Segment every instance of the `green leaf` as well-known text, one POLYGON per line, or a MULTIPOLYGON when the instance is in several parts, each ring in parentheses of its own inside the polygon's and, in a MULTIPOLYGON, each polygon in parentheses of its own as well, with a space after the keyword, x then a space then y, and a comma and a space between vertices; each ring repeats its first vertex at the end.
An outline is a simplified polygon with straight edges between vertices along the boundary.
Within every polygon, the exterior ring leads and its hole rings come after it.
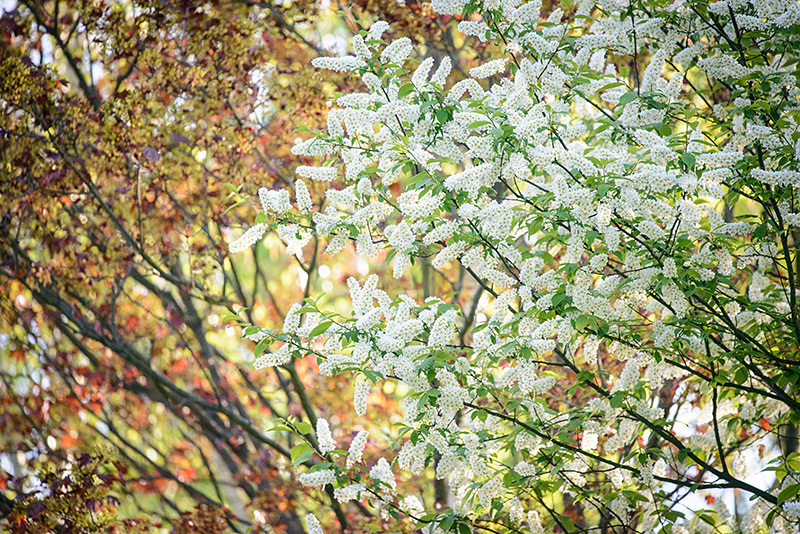
POLYGON ((748 376, 748 371, 746 367, 742 366, 736 370, 734 377, 734 381, 738 384, 743 384, 747 380, 748 376))
POLYGON ((576 330, 581 331, 586 327, 589 321, 589 317, 586 315, 579 315, 575 320, 575 328, 576 330))
POLYGON ((649 502, 649 499, 645 496, 635 491, 631 490, 623 490, 623 494, 630 500, 645 502, 649 502))
POLYGON ((303 463, 310 459, 312 455, 313 456, 314 452, 312 449, 312 451, 308 451, 299 456, 296 460, 295 465, 298 465, 303 463))
POLYGON ((771 527, 774 521, 774 518, 780 509, 776 508, 772 510, 769 513, 766 518, 766 523, 768 527, 771 527))
POLYGON ((794 452, 788 455, 786 459, 786 463, 789 468, 794 471, 800 471, 800 453, 794 452))
POLYGON ((483 120, 479 120, 481 121, 475 121, 468 125, 467 129, 471 129, 470 130, 492 124, 491 123, 490 121, 483 120))
POLYGON ((456 307, 452 304, 448 303, 440 303, 437 308, 437 315, 441 315, 445 313, 449 310, 456 307))
POLYGON ((540 231, 543 225, 544 220, 540 217, 536 217, 533 222, 529 225, 529 234, 531 235, 535 234, 540 231))
POLYGON ((597 90, 598 93, 623 85, 621 82, 614 82, 604 85, 597 90))
POLYGON ((318 325, 310 332, 309 337, 312 338, 318 336, 327 331, 328 328, 332 325, 332 321, 324 321, 318 325))
POLYGON ((297 465, 303 461, 307 460, 313 453, 313 448, 307 443, 303 442, 296 445, 291 449, 290 454, 292 461, 292 465, 297 465), (302 460, 300 459, 308 453, 308 457, 302 460))
POLYGON ((440 522, 442 523, 439 524, 439 528, 446 532, 450 530, 450 529, 453 525, 455 520, 454 516, 450 515, 440 522))
POLYGON ((779 494, 777 498, 777 505, 779 506, 791 499, 800 492, 800 484, 793 484, 783 489, 779 494))
POLYGON ((408 83, 404 85, 399 88, 397 97, 402 98, 411 93, 414 91, 415 87, 412 83, 408 83))
POLYGON ((265 338, 258 342, 254 350, 255 357, 257 357, 268 350, 273 340, 269 337, 265 337, 265 338))
POLYGON ((227 208, 224 213, 226 213, 231 210, 237 207, 246 203, 246 201, 238 201, 227 208))
POLYGON ((277 425, 267 430, 267 432, 278 431, 289 431, 293 430, 289 427, 285 425, 277 425))
POLYGON ((699 519, 712 526, 712 527, 717 525, 716 524, 713 518, 707 515, 702 513, 698 513, 697 515, 699 519))
POLYGON ((311 424, 307 422, 303 421, 296 423, 296 428, 299 433, 303 434, 307 434, 311 432, 312 428, 311 424))
POLYGON ((637 98, 638 94, 634 91, 629 91, 621 96, 619 101, 619 105, 623 106, 631 102, 637 98))
POLYGON ((682 154, 681 159, 687 166, 690 169, 694 168, 696 163, 696 157, 692 154, 688 152, 686 152, 682 154))

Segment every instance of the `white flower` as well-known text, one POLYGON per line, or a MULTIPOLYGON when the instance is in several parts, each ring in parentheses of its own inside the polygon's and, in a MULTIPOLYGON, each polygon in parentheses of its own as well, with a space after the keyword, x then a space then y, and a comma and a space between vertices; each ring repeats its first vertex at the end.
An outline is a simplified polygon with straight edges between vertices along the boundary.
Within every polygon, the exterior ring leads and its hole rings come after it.
POLYGON ((321 417, 317 419, 316 428, 317 440, 320 451, 323 455, 328 453, 336 449, 336 445, 331 433, 329 425, 326 419, 321 417))
POLYGON ((489 29, 485 23, 478 21, 474 21, 462 20, 458 25, 458 30, 466 35, 478 37, 481 42, 486 42, 486 34, 489 29))
POLYGON ((334 497, 338 502, 343 504, 354 500, 358 500, 361 498, 361 494, 365 492, 366 486, 363 484, 352 484, 342 487, 334 488, 334 497))
POLYGON ((286 333, 295 333, 299 327, 302 315, 299 311, 303 306, 303 303, 295 303, 289 310, 286 315, 284 321, 283 331, 286 333))
POLYGON ((300 474, 298 478, 301 484, 312 487, 318 487, 335 482, 335 471, 332 469, 323 469, 315 471, 300 474))
POLYGON ((782 507, 784 511, 791 519, 796 520, 800 520, 800 502, 796 501, 791 502, 785 502, 782 507))
POLYGON ((229 251, 231 254, 240 252, 249 248, 254 244, 261 239, 266 231, 266 225, 262 223, 257 223, 246 231, 241 237, 229 244, 229 251))
POLYGON ((479 79, 487 78, 500 73, 505 70, 507 60, 505 57, 500 59, 493 60, 476 67, 470 68, 470 75, 472 78, 479 79))
MULTIPOLYGON (((634 518, 643 533, 663 526, 680 534, 709 530, 695 520, 673 521, 657 509, 675 504, 628 500, 622 489, 649 494, 686 483, 688 474, 662 459, 645 459, 643 447, 694 448, 701 471, 718 461, 718 447, 731 451, 731 474, 739 479, 757 477, 765 465, 740 444, 742 434, 784 421, 793 408, 785 396, 763 396, 758 381, 782 383, 782 371, 759 356, 757 368, 744 368, 732 355, 752 353, 775 339, 789 358, 794 296, 786 285, 783 237, 800 227, 799 169, 797 50, 787 45, 800 18, 797 2, 717 0, 707 6, 716 23, 700 24, 686 2, 650 3, 647 12, 622 0, 576 0, 574 10, 551 9, 541 24, 542 0, 431 0, 436 12, 460 15, 458 27, 464 33, 505 45, 503 51, 489 49, 465 79, 447 87, 451 58, 423 60, 413 72, 404 70, 414 49, 409 38, 383 42, 389 24, 379 21, 353 39, 354 56, 316 59, 314 65, 357 72, 351 82, 363 88, 335 98, 318 139, 296 141, 291 153, 303 158, 293 190, 261 188, 262 220, 229 246, 232 252, 248 248, 272 228, 304 265, 312 235, 327 238, 326 254, 340 254, 351 240, 359 257, 322 276, 325 292, 345 291, 329 284, 355 270, 367 279, 346 279, 351 299, 318 313, 300 313, 302 302, 289 309, 281 334, 253 327, 245 337, 257 343, 255 368, 288 364, 292 357, 316 357, 321 374, 355 373, 352 416, 366 416, 372 384, 398 397, 403 423, 397 455, 364 466, 367 431, 355 433, 342 468, 304 472, 299 481, 314 488, 334 483, 333 496, 340 503, 370 498, 385 518, 391 509, 425 515, 416 490, 397 496, 393 465, 420 478, 428 467, 449 484, 452 510, 459 523, 486 515, 503 502, 498 520, 510 528, 544 534, 544 526, 526 491, 543 489, 556 474, 565 497, 583 492, 596 472, 606 482, 587 503, 615 525, 627 526, 634 518), (759 41, 762 57, 725 48, 735 25, 740 33, 764 32, 772 38, 759 41), (657 401, 666 386, 677 391, 672 412, 681 429, 668 441, 658 431, 668 413, 657 401), (330 183, 315 213, 307 179, 330 183), (708 385, 708 360, 732 380, 708 385), (644 58, 646 67, 637 74, 624 61, 631 57, 644 58), (557 401, 577 389, 585 397, 577 404, 557 401), (752 201, 769 197, 764 212, 753 215, 752 201), (433 273, 410 264, 419 260, 431 265, 433 273)), ((757 498, 740 522, 745 534, 765 531, 769 504, 757 498)), ((800 518, 800 502, 783 503, 771 528, 778 531, 800 518)), ((329 454, 336 447, 326 420, 319 419, 316 430, 320 453, 329 454)), ((732 518, 721 498, 713 507, 720 525, 732 518)))
POLYGON ((408 223, 404 220, 398 224, 388 226, 383 230, 391 246, 399 252, 406 252, 411 247, 414 242, 414 235, 408 223))
POLYGON ((286 364, 291 360, 292 356, 291 345, 285 342, 279 349, 272 353, 265 353, 258 357, 253 363, 253 367, 256 369, 261 369, 267 367, 273 367, 286 364))
POLYGON ((317 181, 331 181, 335 179, 337 172, 335 167, 316 167, 301 165, 296 168, 297 175, 317 181))
POLYGON ((449 343, 456 332, 456 327, 455 323, 457 316, 457 311, 450 309, 437 319, 432 328, 428 340, 428 346, 433 347, 441 347, 449 343))
POLYGON ((267 213, 272 212, 278 214, 282 214, 292 208, 289 199, 289 192, 283 189, 277 190, 269 190, 263 187, 258 190, 258 193, 263 211, 267 213))
POLYGON ((357 381, 354 392, 354 406, 356 414, 362 416, 366 413, 367 405, 367 398, 372 386, 369 380, 362 378, 357 381))
POLYGON ((385 458, 380 458, 375 466, 372 467, 370 471, 370 477, 379 482, 386 484, 388 484, 392 491, 396 489, 396 480, 389 464, 385 458))
POLYGON ((347 468, 351 468, 357 463, 361 462, 364 449, 367 442, 368 435, 367 431, 362 430, 354 437, 348 450, 346 461, 347 468))
POLYGON ((412 50, 411 39, 404 37, 393 42, 385 48, 381 55, 381 61, 384 63, 389 63, 399 65, 401 65, 410 54, 412 50))
POLYGON ((373 41, 379 41, 382 37, 383 33, 389 30, 389 25, 386 21, 378 20, 372 24, 364 40, 368 42, 373 41))
POLYGON ((309 213, 312 208, 312 202, 309 191, 306 185, 303 181, 299 179, 295 181, 296 194, 296 198, 298 207, 302 213, 309 213))
POLYGON ((362 58, 353 56, 344 56, 342 57, 319 57, 312 60, 313 67, 336 71, 352 71, 367 65, 362 58))
POLYGON ((305 520, 308 534, 325 534, 320 523, 314 514, 308 513, 305 520))

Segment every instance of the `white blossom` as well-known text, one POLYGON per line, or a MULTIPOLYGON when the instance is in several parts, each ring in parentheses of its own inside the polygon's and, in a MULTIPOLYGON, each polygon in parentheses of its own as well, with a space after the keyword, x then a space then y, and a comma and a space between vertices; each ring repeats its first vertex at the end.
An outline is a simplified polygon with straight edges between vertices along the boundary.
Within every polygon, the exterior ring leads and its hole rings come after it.
MULTIPOLYGON (((271 228, 305 267, 313 236, 321 236, 327 255, 338 255, 352 241, 358 263, 336 265, 350 292, 318 312, 300 314, 300 302, 289 309, 281 332, 246 326, 242 335, 257 344, 254 368, 285 365, 295 356, 315 358, 323 375, 354 374, 353 413, 368 418, 377 407, 367 403, 373 387, 398 397, 397 434, 387 431, 398 449, 369 466, 362 459, 368 431, 356 432, 344 463, 298 476, 305 486, 335 485, 333 496, 341 504, 370 497, 385 518, 393 510, 431 518, 431 531, 442 525, 441 510, 426 510, 416 491, 401 496, 392 466, 410 473, 409 486, 429 476, 448 481, 456 527, 487 517, 503 503, 498 524, 545 534, 545 517, 526 491, 557 493, 554 503, 579 495, 589 518, 603 517, 610 527, 708 534, 713 528, 696 517, 667 515, 683 498, 665 498, 674 488, 712 482, 720 464, 720 449, 727 457, 725 476, 744 482, 763 474, 769 457, 750 448, 796 413, 796 385, 783 376, 796 351, 796 290, 789 282, 789 270, 797 263, 790 235, 800 227, 797 47, 790 46, 800 17, 796 2, 721 0, 708 4, 709 24, 686 2, 630 4, 620 0, 576 1, 574 9, 548 8, 547 22, 540 21, 542 2, 432 0, 438 14, 457 15, 462 33, 495 43, 463 79, 448 85, 453 60, 426 58, 406 73, 415 44, 406 36, 384 43, 389 24, 379 21, 353 38, 354 56, 314 59, 314 65, 354 73, 358 91, 336 97, 327 116, 327 133, 295 144, 291 153, 307 159, 295 171, 302 178, 327 183, 316 199, 302 179, 294 181, 296 210, 289 190, 261 188, 259 222, 228 246, 231 253, 247 249, 271 228), (733 46, 743 34, 758 51, 739 54, 733 46)), ((791 500, 778 507, 743 484, 737 486, 751 508, 735 522, 722 497, 706 508, 718 529, 754 534, 768 530, 765 519, 771 510, 775 533, 800 517, 800 504, 791 500)), ((319 418, 315 434, 323 455, 336 449, 327 421, 319 418)), ((336 424, 346 430, 350 416, 336 424)))
POLYGON ((322 454, 326 454, 337 448, 331 433, 329 425, 326 419, 320 417, 317 419, 316 430, 317 439, 320 451, 322 454))
POLYGON ((367 431, 362 430, 354 437, 348 450, 348 454, 346 460, 347 467, 349 468, 357 463, 361 462, 362 455, 367 441, 368 435, 367 431))

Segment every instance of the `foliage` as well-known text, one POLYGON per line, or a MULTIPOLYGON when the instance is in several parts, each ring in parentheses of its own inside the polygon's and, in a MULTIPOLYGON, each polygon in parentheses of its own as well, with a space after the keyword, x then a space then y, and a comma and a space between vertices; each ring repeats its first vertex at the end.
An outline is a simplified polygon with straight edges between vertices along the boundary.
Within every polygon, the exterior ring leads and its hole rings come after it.
POLYGON ((125 482, 121 472, 103 457, 85 454, 75 460, 68 469, 59 468, 43 459, 37 460, 37 486, 31 492, 19 487, 17 502, 9 520, 8 532, 14 534, 30 534, 59 532, 84 533, 148 532, 150 525, 144 520, 119 520, 115 513, 120 500, 108 492, 112 487, 125 482))
MULTIPOLYGON (((15 507, 8 520, 8 533, 13 534, 28 534, 62 532, 75 534, 114 533, 134 534, 151 532, 162 525, 143 519, 121 519, 117 511, 121 500, 111 492, 119 489, 126 484, 127 467, 119 461, 110 461, 102 454, 94 456, 83 454, 65 467, 58 467, 63 462, 52 462, 44 456, 37 459, 32 466, 35 470, 34 487, 28 490, 32 476, 11 482, 17 491, 15 507)), ((182 513, 169 533, 174 534, 222 534, 230 532, 229 526, 235 517, 227 510, 205 504, 198 504, 193 510, 182 513)), ((253 528, 252 533, 260 531, 253 528)))
MULTIPOLYGON (((372 260, 373 275, 348 278, 349 308, 312 293, 288 309, 282 330, 255 326, 233 308, 229 316, 255 344, 256 368, 282 366, 313 355, 323 376, 353 376, 356 421, 373 416, 375 388, 391 386, 402 400, 404 418, 379 435, 362 431, 350 440, 335 439, 328 421, 290 422, 278 428, 307 438, 291 450, 293 463, 308 467, 298 478, 305 486, 331 492, 342 505, 371 506, 385 518, 406 519, 427 532, 729 532, 797 532, 800 515, 800 460, 796 439, 800 413, 800 252, 798 77, 800 14, 795 3, 764 1, 583 1, 547 7, 540 2, 433 0, 439 14, 463 16, 459 29, 496 52, 453 84, 451 57, 415 61, 410 38, 384 39, 389 24, 379 20, 352 37, 353 56, 315 58, 314 65, 360 79, 364 88, 340 95, 323 131, 310 129, 292 153, 306 158, 291 189, 262 187, 257 220, 229 249, 238 253, 274 233, 300 262, 324 238, 328 256, 354 252, 372 260), (366 461, 363 447, 390 443, 396 450, 366 461), (426 480, 447 480, 448 494, 431 499, 426 480), (385 275, 388 265, 405 290, 394 289, 385 275)), ((305 519, 309 533, 322 533, 321 522, 312 514, 305 519)))
MULTIPOLYGON (((236 516, 226 527, 234 532, 269 527, 275 532, 302 532, 301 514, 319 506, 297 482, 289 465, 297 437, 287 432, 264 433, 278 417, 313 420, 318 412, 330 418, 344 412, 345 401, 335 393, 308 396, 306 388, 326 389, 344 381, 323 380, 308 371, 313 362, 299 362, 267 374, 251 371, 252 351, 218 319, 221 306, 246 306, 249 320, 279 326, 283 310, 307 292, 337 280, 320 276, 315 268, 263 250, 251 261, 231 261, 224 245, 249 207, 227 208, 265 184, 291 183, 290 168, 300 163, 290 150, 297 121, 316 128, 324 123, 328 99, 352 88, 346 78, 319 74, 309 65, 328 36, 336 43, 346 28, 333 11, 306 1, 278 4, 239 1, 169 2, 18 2, 2 14, 0 29, 0 365, 0 491, 17 505, 22 506, 12 480, 37 476, 40 455, 62 470, 97 447, 115 449, 115 459, 127 468, 126 485, 117 487, 119 519, 147 517, 163 532, 219 519, 223 507, 236 516)), ((441 31, 427 12, 403 9, 389 1, 353 2, 349 9, 359 18, 369 9, 390 10, 399 29, 412 28, 418 36, 441 31)), ((338 514, 344 529, 360 529, 371 517, 359 509, 338 514)), ((443 55, 448 38, 429 35, 431 53, 443 55)))

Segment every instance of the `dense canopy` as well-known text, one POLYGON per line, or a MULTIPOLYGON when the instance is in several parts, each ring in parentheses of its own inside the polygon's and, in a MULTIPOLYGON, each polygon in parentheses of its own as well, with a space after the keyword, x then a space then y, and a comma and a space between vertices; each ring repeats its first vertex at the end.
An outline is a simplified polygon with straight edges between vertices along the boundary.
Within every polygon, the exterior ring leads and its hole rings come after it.
POLYGON ((0 253, 2 332, 0 339, 0 487, 11 532, 407 532, 752 534, 800 532, 800 73, 800 4, 793 0, 561 0, 437 0, 424 5, 387 1, 345 4, 22 2, 3 14, 0 74, 2 117, 0 253))

